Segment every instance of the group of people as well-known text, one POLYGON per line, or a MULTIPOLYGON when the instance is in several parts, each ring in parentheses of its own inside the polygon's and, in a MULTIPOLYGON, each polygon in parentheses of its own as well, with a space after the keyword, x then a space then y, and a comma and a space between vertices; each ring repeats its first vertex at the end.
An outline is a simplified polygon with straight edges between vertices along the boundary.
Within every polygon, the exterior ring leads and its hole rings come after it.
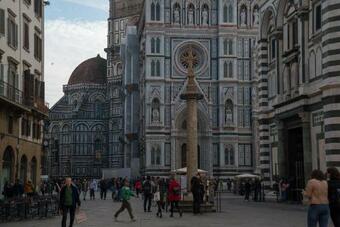
POLYGON ((333 167, 327 169, 327 173, 325 175, 321 170, 316 170, 312 171, 311 175, 311 179, 309 180, 305 189, 303 192, 303 196, 307 199, 309 204, 308 215, 308 227, 317 227, 318 223, 320 227, 328 227, 329 217, 331 217, 335 227, 340 227, 340 174, 337 168, 333 167))
POLYGON ((242 184, 241 183, 241 187, 243 187, 245 197, 244 200, 246 201, 250 201, 250 195, 253 195, 253 201, 257 202, 259 201, 263 201, 263 190, 261 181, 258 179, 254 179, 256 180, 248 180, 242 184))
POLYGON ((2 194, 6 200, 7 199, 20 198, 24 196, 31 197, 38 192, 36 192, 36 188, 33 184, 31 180, 27 180, 24 184, 21 180, 17 179, 16 179, 14 183, 9 182, 5 182, 3 189, 2 194))

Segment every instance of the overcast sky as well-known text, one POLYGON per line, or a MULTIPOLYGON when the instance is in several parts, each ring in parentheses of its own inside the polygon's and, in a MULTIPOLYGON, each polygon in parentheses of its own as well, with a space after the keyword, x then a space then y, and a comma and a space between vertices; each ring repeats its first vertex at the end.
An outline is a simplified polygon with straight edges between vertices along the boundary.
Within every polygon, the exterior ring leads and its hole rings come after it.
POLYGON ((108 8, 109 4, 109 0, 50 0, 50 5, 46 6, 45 17, 46 15, 45 26, 45 71, 46 93, 46 101, 52 106, 63 96, 62 85, 66 85, 72 72, 80 63, 89 58, 94 57, 99 53, 103 58, 107 58, 104 49, 106 46, 108 8))

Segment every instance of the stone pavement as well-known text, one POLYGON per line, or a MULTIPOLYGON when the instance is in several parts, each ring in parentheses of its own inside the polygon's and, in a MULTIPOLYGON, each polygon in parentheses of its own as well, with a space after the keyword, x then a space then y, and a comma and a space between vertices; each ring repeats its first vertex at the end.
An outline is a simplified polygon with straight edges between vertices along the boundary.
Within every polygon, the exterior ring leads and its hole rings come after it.
MULTIPOLYGON (((153 213, 144 213, 141 199, 132 199, 132 204, 135 215, 138 221, 133 224, 130 220, 126 211, 119 216, 118 222, 114 222, 113 214, 119 207, 121 203, 115 203, 109 200, 82 201, 82 205, 81 209, 85 211, 88 217, 88 222, 74 226, 93 227, 107 227, 111 226, 124 227, 194 227, 225 227, 227 226, 234 227, 306 227, 306 208, 298 205, 280 204, 269 202, 264 203, 244 202, 241 198, 228 194, 223 197, 221 213, 209 213, 198 216, 184 212, 182 219, 176 213, 174 218, 170 218, 168 213, 164 213, 162 219, 156 218, 156 208, 153 208, 153 213)), ((51 219, 27 221, 12 223, 0 224, 0 226, 13 227, 51 227, 60 226, 61 217, 56 217, 51 219)))

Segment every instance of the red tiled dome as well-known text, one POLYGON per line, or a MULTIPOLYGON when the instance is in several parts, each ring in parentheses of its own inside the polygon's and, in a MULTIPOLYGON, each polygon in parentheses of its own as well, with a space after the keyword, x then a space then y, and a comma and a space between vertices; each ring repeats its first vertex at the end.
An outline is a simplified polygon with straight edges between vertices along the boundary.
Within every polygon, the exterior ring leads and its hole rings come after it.
POLYGON ((91 58, 83 62, 79 65, 77 67, 73 72, 70 77, 68 83, 68 85, 82 84, 105 84, 107 81, 106 77, 107 69, 107 64, 106 60, 97 55, 97 57, 91 58))

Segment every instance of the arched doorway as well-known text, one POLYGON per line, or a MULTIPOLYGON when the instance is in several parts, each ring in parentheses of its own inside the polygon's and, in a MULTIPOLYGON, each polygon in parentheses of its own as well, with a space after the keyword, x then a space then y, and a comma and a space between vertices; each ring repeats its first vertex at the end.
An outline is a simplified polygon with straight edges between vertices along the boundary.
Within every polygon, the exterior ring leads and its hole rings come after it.
POLYGON ((37 180, 37 160, 34 156, 31 161, 31 179, 34 186, 36 186, 37 180))
POLYGON ((27 169, 28 161, 26 155, 24 155, 21 157, 20 164, 20 178, 21 182, 26 182, 27 180, 27 175, 28 167, 27 169))
POLYGON ((13 149, 9 146, 8 146, 5 151, 1 160, 3 164, 0 177, 0 186, 1 190, 2 190, 5 183, 8 182, 13 182, 14 178, 14 172, 15 158, 13 149))

